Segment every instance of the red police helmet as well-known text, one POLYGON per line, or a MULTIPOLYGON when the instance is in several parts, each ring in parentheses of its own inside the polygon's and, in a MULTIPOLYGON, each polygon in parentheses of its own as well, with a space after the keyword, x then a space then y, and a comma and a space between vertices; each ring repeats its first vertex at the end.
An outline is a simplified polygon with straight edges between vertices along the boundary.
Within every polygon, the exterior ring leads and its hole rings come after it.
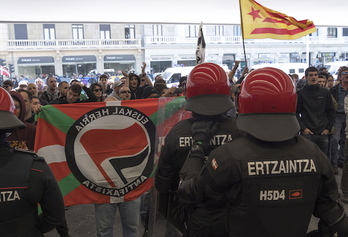
POLYGON ((202 115, 216 115, 221 114, 226 112, 233 107, 233 103, 230 96, 230 87, 227 75, 223 68, 216 64, 212 63, 203 63, 194 67, 188 76, 186 86, 186 100, 185 109, 202 115))
POLYGON ((293 137, 298 133, 300 128, 296 117, 297 95, 293 82, 289 76, 281 70, 270 67, 258 69, 251 71, 244 80, 241 86, 241 91, 238 100, 238 111, 237 126, 241 129, 261 140, 268 141, 282 141, 287 140, 293 137))
POLYGON ((14 113, 15 109, 15 105, 13 100, 9 93, 4 89, 0 87, 0 122, 1 120, 0 126, 0 130, 4 130, 11 129, 19 127, 25 127, 25 126, 17 117, 14 113))

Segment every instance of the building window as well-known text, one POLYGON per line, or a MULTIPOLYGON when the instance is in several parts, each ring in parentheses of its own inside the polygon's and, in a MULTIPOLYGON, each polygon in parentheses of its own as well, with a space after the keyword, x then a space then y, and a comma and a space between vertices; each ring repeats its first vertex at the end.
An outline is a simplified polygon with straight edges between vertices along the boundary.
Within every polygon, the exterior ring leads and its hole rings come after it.
POLYGON ((337 38, 337 28, 327 28, 327 38, 337 38))
POLYGON ((43 29, 44 39, 47 40, 54 40, 56 39, 55 32, 55 25, 53 24, 43 24, 43 29))
POLYGON ((241 36, 242 35, 241 31, 241 27, 239 26, 233 26, 233 36, 241 36))
POLYGON ((135 39, 135 25, 125 25, 125 39, 135 39))
POLYGON ((28 38, 27 29, 27 25, 25 24, 14 24, 15 35, 15 39, 18 40, 27 40, 28 38))
POLYGON ((100 27, 100 39, 111 39, 110 26, 110 25, 101 24, 100 27))
POLYGON ((72 27, 72 33, 73 39, 84 39, 83 30, 83 24, 73 24, 72 27))
POLYGON ((163 25, 154 25, 152 26, 153 30, 153 36, 163 36, 163 25))
POLYGON ((224 36, 224 26, 220 25, 216 25, 215 28, 215 36, 224 36))
POLYGON ((347 61, 348 57, 348 53, 343 53, 341 54, 339 59, 342 60, 347 61))
POLYGON ((348 28, 343 28, 342 35, 343 36, 348 36, 348 28))
POLYGON ((186 26, 185 32, 185 36, 188 38, 197 38, 199 30, 199 25, 190 25, 186 26))
POLYGON ((319 33, 320 27, 317 27, 315 32, 309 34, 309 36, 319 36, 319 33))

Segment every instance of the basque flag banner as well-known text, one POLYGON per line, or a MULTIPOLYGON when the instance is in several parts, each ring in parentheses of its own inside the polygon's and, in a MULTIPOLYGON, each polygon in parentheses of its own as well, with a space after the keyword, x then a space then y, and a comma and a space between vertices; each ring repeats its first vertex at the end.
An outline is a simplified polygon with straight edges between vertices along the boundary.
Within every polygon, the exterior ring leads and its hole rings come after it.
POLYGON ((192 115, 183 109, 185 101, 184 96, 175 98, 167 98, 104 102, 52 105, 44 106, 38 115, 37 132, 35 143, 35 150, 39 156, 44 157, 55 175, 63 194, 66 206, 79 204, 98 203, 114 203, 134 200, 153 186, 153 177, 161 146, 167 133, 180 120, 188 118, 192 115))
POLYGON ((263 6, 253 0, 240 0, 242 30, 244 39, 257 39, 270 38, 282 40, 291 40, 299 38, 314 32, 316 31, 316 28, 312 21, 306 20, 297 21, 295 18, 286 15, 263 6))

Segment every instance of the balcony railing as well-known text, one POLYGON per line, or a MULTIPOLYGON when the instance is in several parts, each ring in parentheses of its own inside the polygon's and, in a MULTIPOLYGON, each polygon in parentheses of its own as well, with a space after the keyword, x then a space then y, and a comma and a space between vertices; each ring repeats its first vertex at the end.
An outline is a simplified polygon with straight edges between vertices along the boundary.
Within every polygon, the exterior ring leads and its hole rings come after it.
POLYGON ((53 49, 57 50, 62 49, 72 49, 76 50, 89 48, 88 49, 94 48, 98 49, 111 48, 117 49, 126 48, 141 48, 141 39, 115 39, 105 40, 97 39, 93 40, 89 39, 90 40, 84 40, 68 39, 66 40, 9 40, 7 46, 7 50, 28 50, 32 49, 36 50, 41 49, 53 49))
MULTIPOLYGON (((145 45, 152 44, 186 44, 197 43, 197 38, 187 38, 172 36, 145 36, 145 45)), ((247 44, 306 44, 306 36, 298 39, 292 40, 285 40, 263 39, 247 39, 243 41, 247 44)), ((208 44, 242 44, 242 36, 205 36, 205 42, 208 44)), ((348 37, 332 38, 325 38, 317 36, 308 36, 309 44, 344 44, 348 43, 348 37)))
MULTIPOLYGON (((96 39, 87 39, 83 40, 69 39, 63 40, 7 40, 7 50, 46 50, 50 49, 57 50, 68 50, 101 49, 138 49, 142 47, 142 39, 112 39, 108 40, 96 39)), ((144 36, 144 46, 154 45, 177 44, 197 44, 197 38, 189 38, 173 36, 144 36)), ((306 44, 306 36, 295 40, 285 40, 263 39, 250 39, 244 40, 245 44, 306 44)), ((205 36, 205 40, 207 44, 242 44, 242 36, 205 36)), ((330 45, 341 44, 348 44, 348 37, 332 38, 326 38, 315 36, 310 36, 308 44, 326 44, 330 45)))

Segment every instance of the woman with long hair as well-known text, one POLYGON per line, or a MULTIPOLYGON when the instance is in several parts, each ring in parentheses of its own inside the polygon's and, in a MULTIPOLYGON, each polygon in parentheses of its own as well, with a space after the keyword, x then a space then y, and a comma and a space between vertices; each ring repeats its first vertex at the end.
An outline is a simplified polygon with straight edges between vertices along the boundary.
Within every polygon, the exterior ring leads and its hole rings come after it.
POLYGON ((97 102, 101 102, 105 100, 104 96, 103 95, 102 86, 98 83, 93 83, 90 87, 90 88, 93 93, 97 98, 97 102))

